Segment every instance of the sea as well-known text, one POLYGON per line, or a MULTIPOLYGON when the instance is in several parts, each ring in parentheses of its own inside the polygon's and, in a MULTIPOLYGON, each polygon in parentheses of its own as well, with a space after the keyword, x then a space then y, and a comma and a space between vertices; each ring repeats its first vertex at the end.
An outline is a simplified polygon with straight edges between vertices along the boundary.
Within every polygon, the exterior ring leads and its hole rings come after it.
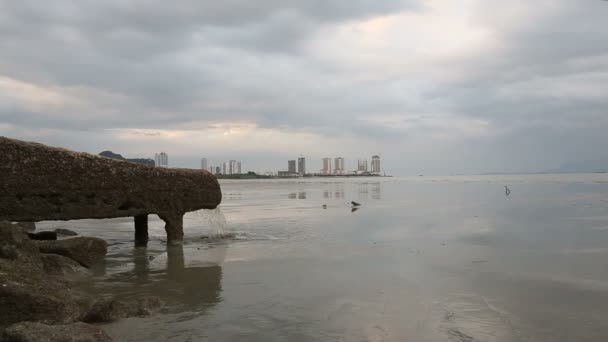
POLYGON ((221 180, 223 200, 217 209, 188 213, 185 218, 185 239, 182 247, 166 247, 163 221, 151 214, 149 246, 140 248, 133 243, 133 218, 38 223, 39 230, 69 228, 83 235, 104 238, 110 246, 106 262, 92 277, 78 281, 75 286, 94 295, 128 298, 155 294, 167 304, 160 313, 144 318, 128 318, 101 327, 118 341, 422 341, 488 342, 539 341, 608 342, 608 174, 571 174, 567 175, 522 175, 496 176, 311 178, 280 180, 221 180))

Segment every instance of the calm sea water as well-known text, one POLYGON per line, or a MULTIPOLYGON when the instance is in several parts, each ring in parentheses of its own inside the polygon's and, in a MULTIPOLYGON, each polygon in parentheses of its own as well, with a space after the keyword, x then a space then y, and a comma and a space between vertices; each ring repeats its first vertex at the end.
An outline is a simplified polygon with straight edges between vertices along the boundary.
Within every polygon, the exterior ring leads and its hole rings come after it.
POLYGON ((218 211, 189 214, 186 219, 186 238, 183 248, 165 248, 163 223, 151 216, 151 241, 146 249, 133 247, 133 231, 131 219, 74 221, 66 223, 48 222, 38 225, 42 228, 65 227, 109 240, 110 250, 106 267, 93 279, 78 285, 89 292, 125 297, 154 293, 168 304, 165 312, 145 319, 133 318, 103 326, 116 340, 141 341, 493 341, 608 341, 608 174, 567 175, 326 179, 251 181, 222 181, 223 203, 218 211), (222 229, 236 234, 235 239, 200 239, 204 235, 216 234, 222 229), (355 212, 349 203, 354 200, 363 204, 355 212), (505 195, 504 184, 511 188, 510 196, 505 195))

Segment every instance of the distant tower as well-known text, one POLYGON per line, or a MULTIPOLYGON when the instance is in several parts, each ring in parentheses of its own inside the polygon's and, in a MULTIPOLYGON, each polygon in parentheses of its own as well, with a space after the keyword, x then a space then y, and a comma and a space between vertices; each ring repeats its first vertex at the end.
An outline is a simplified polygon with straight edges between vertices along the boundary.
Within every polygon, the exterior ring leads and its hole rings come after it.
POLYGON ((344 158, 340 157, 338 157, 334 159, 334 174, 335 174, 339 175, 344 174, 344 158))
POLYGON ((227 174, 231 175, 236 174, 240 174, 241 172, 241 165, 240 161, 232 160, 231 159, 228 163, 227 170, 228 173, 227 174))
POLYGON ((358 167, 357 171, 360 172, 367 172, 368 170, 368 164, 367 160, 358 160, 358 167))
POLYGON ((288 163, 288 172, 291 174, 295 174, 296 172, 296 160, 289 160, 288 163))
POLYGON ((332 162, 331 158, 323 158, 323 165, 322 174, 328 175, 326 174, 331 174, 331 162, 332 162))
POLYGON ((381 173, 381 169, 380 156, 376 155, 375 155, 373 156, 372 157, 371 168, 372 168, 371 172, 376 174, 380 174, 381 173))
POLYGON ((163 152, 161 152, 155 154, 155 166, 158 167, 168 168, 168 157, 167 153, 163 152))
POLYGON ((201 161, 201 169, 206 170, 208 169, 207 160, 206 158, 202 158, 201 161))
POLYGON ((304 157, 300 157, 299 159, 298 157, 298 173, 302 176, 304 176, 306 173, 306 161, 304 157))

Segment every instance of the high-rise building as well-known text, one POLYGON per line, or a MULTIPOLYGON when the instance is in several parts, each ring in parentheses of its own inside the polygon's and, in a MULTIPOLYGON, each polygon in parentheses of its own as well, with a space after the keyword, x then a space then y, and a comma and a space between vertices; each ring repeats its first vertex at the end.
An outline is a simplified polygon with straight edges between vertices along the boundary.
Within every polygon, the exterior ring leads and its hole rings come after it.
POLYGON ((299 159, 298 157, 298 173, 302 176, 304 176, 306 173, 306 161, 304 157, 300 157, 299 159))
POLYGON ((227 175, 232 175, 241 174, 242 172, 241 167, 242 165, 240 161, 232 160, 229 161, 222 164, 222 174, 227 175))
POLYGON ((321 173, 327 175, 327 174, 331 174, 331 162, 332 162, 331 158, 323 158, 323 167, 321 171, 321 173))
POLYGON ((207 165, 207 160, 206 158, 202 158, 201 161, 201 169, 206 170, 207 170, 208 166, 207 165))
POLYGON ((374 173, 378 174, 381 173, 381 167, 380 160, 380 156, 376 155, 374 155, 373 157, 372 155, 371 168, 371 172, 374 173))
POLYGON ((167 153, 163 152, 161 152, 155 154, 155 166, 157 167, 161 167, 168 168, 168 157, 167 153))
POLYGON ((294 174, 296 173, 296 160, 289 160, 288 163, 288 172, 294 174))
POLYGON ((334 159, 334 174, 335 174, 339 175, 344 174, 344 158, 340 157, 338 157, 334 159))
POLYGON ((368 170, 368 161, 366 160, 358 160, 358 167, 357 171, 360 172, 367 172, 368 170))
POLYGON ((218 166, 216 167, 215 168, 215 174, 217 175, 221 174, 221 168, 222 167, 218 166))

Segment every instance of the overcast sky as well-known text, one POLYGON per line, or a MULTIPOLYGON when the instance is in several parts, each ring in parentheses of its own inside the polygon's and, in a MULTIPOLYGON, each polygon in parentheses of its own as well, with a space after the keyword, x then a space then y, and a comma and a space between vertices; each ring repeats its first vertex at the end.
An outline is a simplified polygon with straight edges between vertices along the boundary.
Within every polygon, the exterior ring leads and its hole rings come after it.
POLYGON ((551 169, 567 162, 608 159, 608 2, 599 0, 308 0, 76 1, 0 0, 0 135, 95 153, 109 149, 129 157, 151 157, 160 150, 169 153, 171 166, 198 167, 203 156, 213 164, 230 159, 241 159, 246 170, 265 171, 287 169, 287 160, 305 155, 311 171, 320 169, 322 157, 344 156, 348 168, 354 168, 357 159, 381 153, 385 172, 397 175, 468 173, 551 169))

